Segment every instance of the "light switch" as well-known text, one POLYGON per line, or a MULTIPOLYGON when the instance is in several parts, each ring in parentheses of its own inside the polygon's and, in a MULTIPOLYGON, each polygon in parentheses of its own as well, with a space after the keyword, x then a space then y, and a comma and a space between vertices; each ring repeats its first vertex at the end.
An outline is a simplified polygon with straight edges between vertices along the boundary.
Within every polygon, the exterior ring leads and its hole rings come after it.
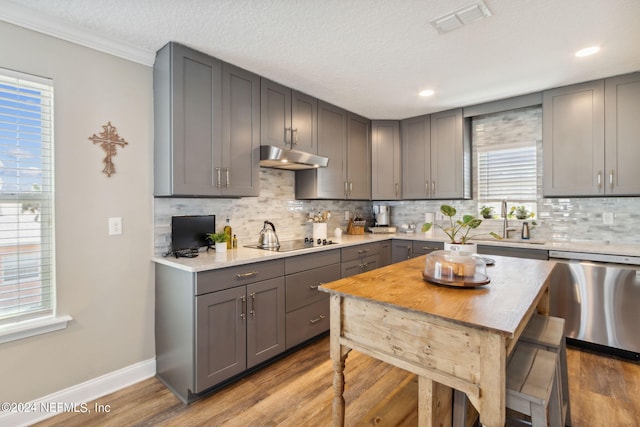
POLYGON ((121 235, 122 233, 122 218, 120 217, 111 217, 113 218, 109 218, 109 235, 121 235))

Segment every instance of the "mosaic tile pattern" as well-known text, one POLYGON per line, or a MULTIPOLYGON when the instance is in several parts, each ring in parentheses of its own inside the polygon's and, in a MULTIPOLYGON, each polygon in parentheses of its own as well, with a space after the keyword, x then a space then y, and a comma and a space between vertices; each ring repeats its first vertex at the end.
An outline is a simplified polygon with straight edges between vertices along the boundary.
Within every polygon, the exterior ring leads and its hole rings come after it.
MULTIPOLYGON (((306 221, 309 214, 328 209, 333 213, 328 225, 329 236, 333 236, 333 229, 340 226, 345 231, 347 223, 344 219, 344 212, 360 211, 366 219, 371 219, 372 202, 356 201, 311 201, 295 200, 295 172, 289 171, 260 168, 261 190, 259 197, 232 199, 206 199, 156 198, 154 204, 154 248, 156 255, 167 251, 170 244, 170 224, 172 215, 216 214, 217 228, 222 229, 225 219, 229 218, 240 245, 256 243, 264 220, 269 220, 276 225, 277 233, 281 240, 290 240, 310 236, 312 225, 306 221)), ((558 241, 594 242, 636 244, 640 243, 639 232, 631 228, 631 224, 640 220, 640 197, 566 198, 547 199, 540 197, 537 201, 536 227, 531 230, 531 238, 558 241), (612 212, 615 217, 612 225, 603 225, 604 212, 612 212)), ((542 109, 538 106, 481 116, 474 119, 474 130, 472 138, 483 138, 520 140, 524 138, 536 139, 538 146, 538 158, 542 159, 542 109)), ((441 203, 451 204, 462 214, 478 214, 478 203, 473 200, 437 201, 423 200, 374 202, 391 206, 391 224, 397 226, 404 224, 415 224, 419 227, 424 223, 425 213, 438 213, 441 203)), ((487 237, 490 231, 501 233, 502 223, 501 219, 484 220, 478 231, 479 237, 487 237)), ((522 221, 509 220, 508 225, 517 235, 521 232, 522 221)), ((538 162, 538 193, 542 195, 542 162, 538 162)), ((473 196, 478 195, 474 184, 473 196)))

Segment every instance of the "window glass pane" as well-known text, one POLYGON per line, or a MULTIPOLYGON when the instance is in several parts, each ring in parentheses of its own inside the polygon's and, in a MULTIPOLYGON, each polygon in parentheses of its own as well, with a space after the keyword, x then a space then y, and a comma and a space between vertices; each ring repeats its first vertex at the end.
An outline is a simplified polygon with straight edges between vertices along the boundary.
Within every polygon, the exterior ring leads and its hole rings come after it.
POLYGON ((25 319, 52 314, 55 309, 53 275, 53 164, 52 117, 53 93, 51 80, 0 69, 0 324, 16 322, 25 319))

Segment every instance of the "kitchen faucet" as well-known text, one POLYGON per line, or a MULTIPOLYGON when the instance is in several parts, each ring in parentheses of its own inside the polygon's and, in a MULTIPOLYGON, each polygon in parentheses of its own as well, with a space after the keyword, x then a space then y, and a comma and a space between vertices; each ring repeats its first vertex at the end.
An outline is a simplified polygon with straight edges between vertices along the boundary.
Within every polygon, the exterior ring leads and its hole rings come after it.
POLYGON ((511 231, 515 231, 515 229, 511 228, 512 229, 508 228, 508 221, 507 216, 508 218, 507 209, 507 203, 506 199, 502 199, 501 212, 501 217, 503 218, 502 237, 504 239, 508 239, 509 237, 509 232, 511 231))

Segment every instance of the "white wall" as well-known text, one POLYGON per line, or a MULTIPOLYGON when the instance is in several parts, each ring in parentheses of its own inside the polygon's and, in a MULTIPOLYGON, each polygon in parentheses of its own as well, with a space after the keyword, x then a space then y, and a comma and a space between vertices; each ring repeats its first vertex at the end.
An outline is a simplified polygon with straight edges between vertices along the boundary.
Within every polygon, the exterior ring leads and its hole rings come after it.
POLYGON ((6 23, 0 22, 0 66, 54 79, 55 108, 56 251, 58 314, 70 314, 74 318, 67 329, 0 345, 0 401, 26 402, 144 360, 154 358, 154 282, 152 264, 152 197, 153 127, 152 72, 150 68, 6 23), (114 161, 117 172, 109 178, 102 172, 104 152, 88 139, 110 120, 129 145, 119 149, 114 161), (123 218, 123 236, 108 236, 108 217, 123 218))

